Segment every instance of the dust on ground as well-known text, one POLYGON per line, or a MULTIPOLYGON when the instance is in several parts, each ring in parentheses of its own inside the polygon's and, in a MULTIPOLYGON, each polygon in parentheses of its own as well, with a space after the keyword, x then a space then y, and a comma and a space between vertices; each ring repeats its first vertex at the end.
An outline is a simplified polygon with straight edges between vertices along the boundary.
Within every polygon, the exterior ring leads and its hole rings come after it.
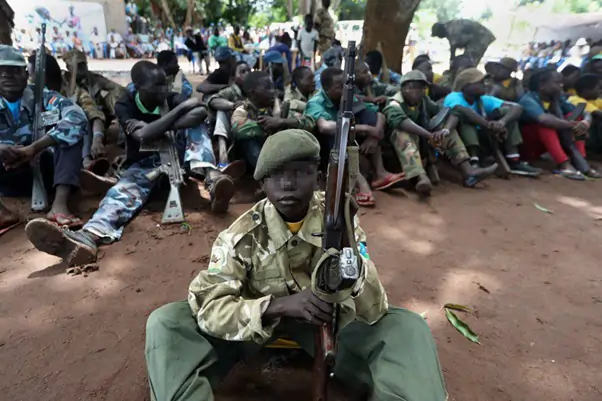
MULTIPOLYGON (((368 248, 388 292, 390 303, 424 313, 436 339, 447 386, 452 401, 592 401, 602 399, 602 336, 602 268, 602 217, 601 182, 572 182, 550 175, 538 179, 489 180, 482 189, 468 190, 447 182, 435 190, 433 199, 427 204, 401 191, 376 194, 378 205, 374 210, 360 210, 362 225, 368 235, 368 248), (449 325, 440 309, 447 302, 464 304, 476 310, 476 316, 461 316, 479 334, 482 346, 469 342, 449 325), (535 208, 536 203, 554 212, 550 215, 535 208)), ((207 263, 212 242, 249 204, 234 204, 226 217, 214 217, 192 184, 182 193, 191 231, 159 224, 165 195, 157 195, 140 215, 126 227, 122 241, 101 249, 97 269, 70 276, 58 259, 34 250, 20 227, 0 237, 0 392, 5 400, 149 401, 144 356, 144 328, 149 312, 168 302, 185 299, 189 282, 207 263)), ((236 367, 219 390, 218 401, 305 401, 310 398, 311 362, 295 353, 261 355, 236 367)), ((97 206, 99 198, 79 198, 79 214, 88 218, 97 206)), ((26 200, 9 200, 7 206, 25 211, 26 200)), ((333 400, 354 400, 339 388, 333 400)), ((192 75, 193 86, 202 79, 192 75)))
MULTIPOLYGON (((602 270, 600 182, 574 182, 548 175, 539 180, 490 180, 486 188, 467 190, 446 182, 438 188, 429 204, 401 192, 377 193, 378 208, 360 211, 362 224, 368 235, 370 255, 378 267, 391 303, 425 314, 436 339, 451 400, 595 401, 602 398, 602 336, 602 270), (464 304, 477 310, 476 315, 463 317, 479 335, 482 345, 471 344, 446 322, 440 306, 449 302, 464 304), (535 202, 554 212, 547 215, 534 207, 535 202)), ((164 303, 184 299, 189 282, 199 270, 205 268, 212 243, 218 233, 249 206, 236 204, 225 218, 212 216, 204 202, 186 195, 186 206, 191 233, 159 225, 163 199, 160 195, 125 229, 123 241, 102 249, 97 271, 70 276, 56 258, 40 253, 29 244, 21 228, 8 233, 0 239, 0 390, 6 400, 119 400, 138 401, 149 400, 144 359, 144 326, 150 312, 164 303)), ((295 369, 286 368, 288 354, 281 364, 267 363, 265 355, 237 367, 221 389, 217 400, 308 400, 311 380, 310 363, 295 363, 295 369)), ((93 212, 97 199, 83 200, 83 215, 93 212)), ((353 399, 342 393, 336 399, 353 399)))

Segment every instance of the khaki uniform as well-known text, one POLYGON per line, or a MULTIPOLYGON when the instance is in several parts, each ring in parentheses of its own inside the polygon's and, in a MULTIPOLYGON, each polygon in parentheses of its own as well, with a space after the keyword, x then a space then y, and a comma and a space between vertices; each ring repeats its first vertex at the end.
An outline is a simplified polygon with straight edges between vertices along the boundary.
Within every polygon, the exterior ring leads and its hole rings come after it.
POLYGON ((319 41, 318 48, 321 54, 323 54, 332 47, 333 40, 335 36, 334 21, 328 10, 329 9, 321 8, 316 11, 316 14, 314 20, 315 24, 319 26, 319 41))
POLYGON ((302 116, 305 110, 308 100, 297 88, 291 88, 290 86, 285 89, 284 102, 288 102, 289 106, 289 112, 287 118, 298 118, 302 116))
MULTIPOLYGON (((353 89, 356 95, 361 95, 375 98, 376 97, 384 96, 389 97, 395 96, 399 89, 399 85, 391 85, 374 80, 367 86, 361 91, 357 86, 353 89)), ((373 103, 363 101, 367 108, 375 112, 379 112, 379 106, 373 103)))
MULTIPOLYGON (((407 119, 411 119, 415 123, 425 128, 429 120, 441 111, 442 107, 425 96, 421 104, 414 108, 406 104, 401 93, 397 93, 394 97, 390 98, 383 112, 386 116, 388 133, 403 170, 408 179, 426 174, 421 157, 427 156, 420 154, 419 137, 400 130, 401 123, 407 119)), ((455 167, 470 158, 467 151, 457 132, 454 130, 436 146, 450 161, 455 167)))
MULTIPOLYGON (((189 287, 188 305, 183 302, 167 305, 152 313, 147 324, 146 354, 152 398, 158 401, 213 400, 213 389, 236 362, 283 334, 288 335, 309 353, 313 353, 315 327, 289 319, 263 321, 262 316, 272 299, 296 293, 311 286, 311 274, 321 254, 321 239, 313 234, 323 232, 324 193, 315 193, 300 231, 294 235, 267 199, 258 203, 218 236, 213 247, 208 269, 200 272, 189 287)), ((363 274, 363 283, 355 295, 341 304, 335 375, 375 400, 442 401, 447 398, 433 339, 423 319, 414 313, 401 309, 388 307, 387 298, 365 244, 366 238, 356 218, 355 226, 363 274)))
POLYGON ((61 91, 61 94, 69 97, 77 103, 77 105, 81 107, 85 113, 87 118, 90 123, 96 119, 100 119, 103 123, 106 121, 104 113, 103 113, 87 90, 78 86, 75 87, 75 92, 69 96, 70 89, 69 88, 69 74, 65 72, 63 75, 63 79, 61 91))

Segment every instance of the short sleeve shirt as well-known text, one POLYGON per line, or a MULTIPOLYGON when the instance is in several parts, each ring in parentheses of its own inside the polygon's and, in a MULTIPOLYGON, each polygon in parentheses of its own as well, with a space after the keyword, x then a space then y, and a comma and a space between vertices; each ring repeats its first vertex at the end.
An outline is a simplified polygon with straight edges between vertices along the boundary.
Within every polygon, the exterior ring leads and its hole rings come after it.
MULTIPOLYGON (((546 107, 536 92, 529 92, 520 99, 519 103, 523 108, 522 120, 526 122, 536 122, 540 116, 549 112, 551 107, 546 107)), ((560 110, 563 115, 567 114, 574 110, 575 106, 568 102, 565 98, 560 98, 559 105, 560 110)))
MULTIPOLYGON (((444 107, 454 108, 454 107, 458 106, 470 108, 476 112, 481 115, 481 111, 478 106, 478 102, 471 104, 465 99, 462 92, 453 92, 446 96, 444 103, 444 107)), ((488 115, 492 113, 496 110, 500 108, 504 104, 504 100, 492 96, 486 95, 479 98, 482 104, 485 112, 488 115)))

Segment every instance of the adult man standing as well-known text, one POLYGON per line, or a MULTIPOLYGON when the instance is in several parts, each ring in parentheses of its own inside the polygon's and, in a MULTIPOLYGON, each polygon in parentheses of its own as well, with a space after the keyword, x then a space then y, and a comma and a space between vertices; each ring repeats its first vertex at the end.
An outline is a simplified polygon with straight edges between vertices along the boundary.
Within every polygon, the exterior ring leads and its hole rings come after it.
POLYGON ((319 33, 319 43, 318 47, 320 54, 324 54, 327 50, 331 48, 334 38, 335 34, 334 29, 334 21, 328 10, 330 6, 331 2, 330 0, 322 0, 322 8, 318 9, 314 20, 314 24, 319 33))
POLYGON ((445 23, 435 23, 432 28, 432 36, 442 38, 447 38, 450 44, 450 61, 455 58, 457 49, 464 48, 464 54, 469 56, 477 66, 490 44, 494 42, 496 38, 491 31, 476 21, 463 19, 449 21, 445 23))

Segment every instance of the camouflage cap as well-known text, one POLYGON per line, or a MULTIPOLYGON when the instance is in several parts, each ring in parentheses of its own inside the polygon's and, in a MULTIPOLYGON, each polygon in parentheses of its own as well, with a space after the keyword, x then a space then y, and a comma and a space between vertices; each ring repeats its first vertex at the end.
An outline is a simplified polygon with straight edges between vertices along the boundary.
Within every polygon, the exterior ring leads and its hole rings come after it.
POLYGON ((427 85, 429 84, 428 80, 424 73, 420 71, 416 70, 412 70, 401 77, 400 84, 402 86, 408 82, 422 82, 427 85))
POLYGON ((63 60, 67 66, 69 68, 80 63, 84 63, 87 62, 86 54, 79 50, 74 49, 65 53, 62 57, 63 60))
POLYGON ((457 76, 454 82, 453 87, 453 91, 463 91, 464 87, 470 84, 481 82, 485 79, 485 75, 481 71, 476 68, 468 68, 461 71, 457 76))
POLYGON ((0 45, 0 66, 26 67, 27 63, 23 55, 18 50, 11 46, 7 45, 0 45))
POLYGON ((485 70, 489 73, 490 70, 493 65, 500 65, 514 72, 518 69, 519 65, 518 61, 513 58, 509 57, 505 57, 497 61, 491 61, 485 64, 485 70))
POLYGON ((219 62, 227 61, 228 59, 234 55, 232 51, 229 47, 223 46, 221 46, 216 48, 214 54, 214 58, 219 62))
POLYGON ((255 180, 261 180, 283 166, 286 162, 305 160, 313 160, 318 161, 320 153, 320 146, 318 141, 313 134, 307 131, 299 129, 288 129, 277 133, 268 137, 263 146, 259 155, 254 175, 255 180))

